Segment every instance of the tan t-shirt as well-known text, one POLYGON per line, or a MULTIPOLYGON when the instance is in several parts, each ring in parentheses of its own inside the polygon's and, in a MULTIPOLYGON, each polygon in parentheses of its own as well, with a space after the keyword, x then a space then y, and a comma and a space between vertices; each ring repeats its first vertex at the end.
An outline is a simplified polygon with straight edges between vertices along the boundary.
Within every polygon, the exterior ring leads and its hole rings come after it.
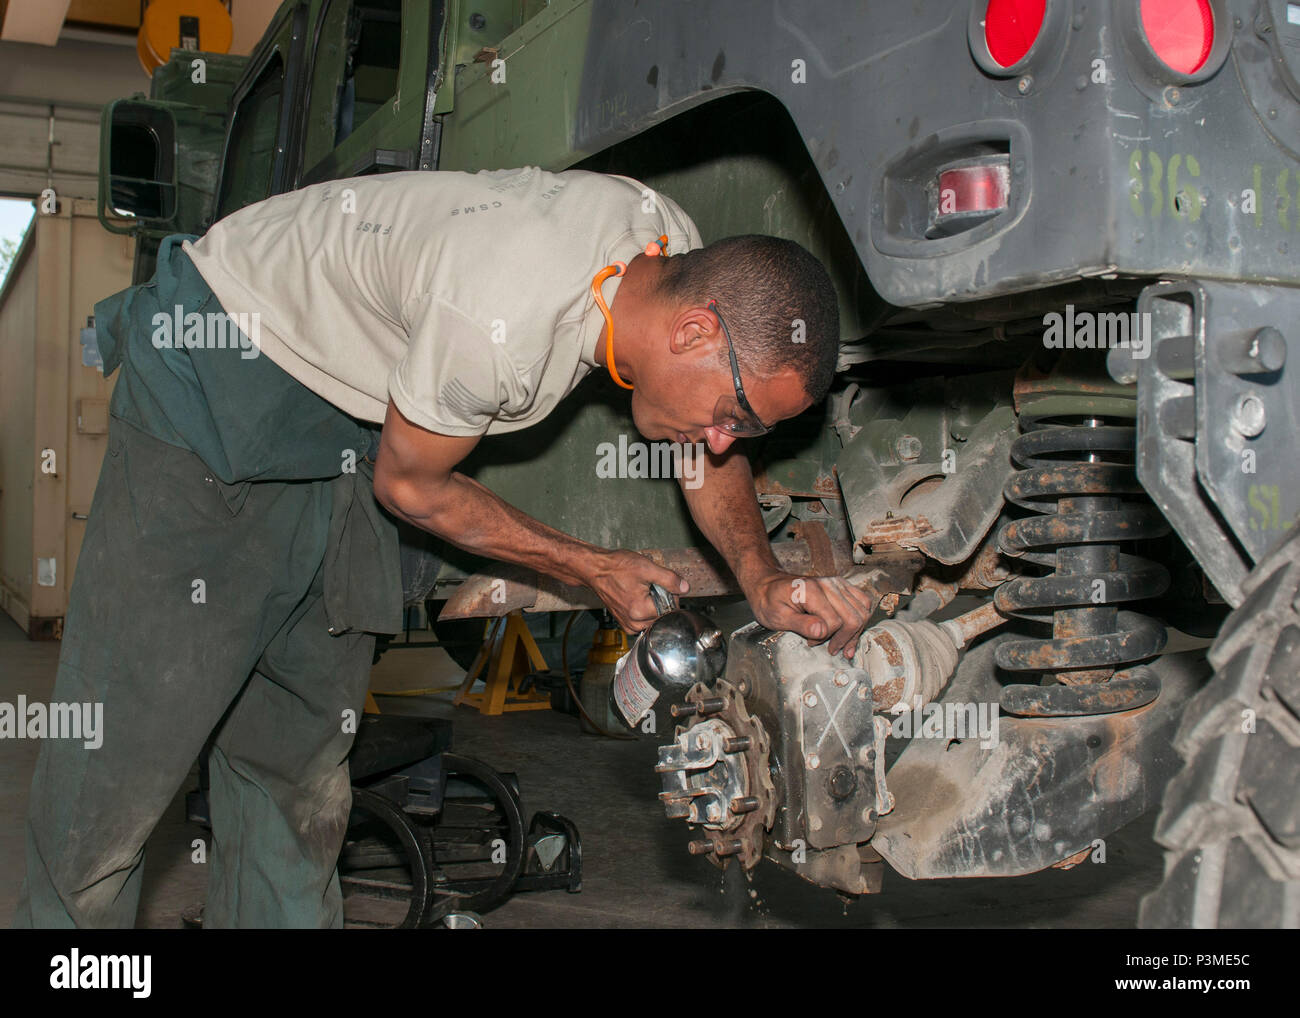
MULTIPOLYGON (((267 199, 231 214, 184 248, 229 315, 259 313, 256 340, 263 354, 316 393, 354 417, 382 423, 389 398, 406 418, 423 427, 450 436, 516 431, 540 421, 596 364, 592 352, 604 321, 589 292, 593 275, 615 260, 628 261, 660 234, 668 234, 670 255, 703 246, 694 223, 673 201, 628 178, 582 171, 552 173, 531 166, 519 170, 404 172, 326 182, 267 199)), ((611 305, 620 279, 608 279, 601 292, 611 305)))

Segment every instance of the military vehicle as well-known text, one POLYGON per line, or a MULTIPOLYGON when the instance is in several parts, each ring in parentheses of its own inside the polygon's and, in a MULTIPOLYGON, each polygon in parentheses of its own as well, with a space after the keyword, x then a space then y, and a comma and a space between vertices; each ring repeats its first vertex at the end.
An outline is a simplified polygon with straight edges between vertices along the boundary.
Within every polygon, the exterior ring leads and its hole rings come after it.
MULTIPOLYGON (((1157 806, 1167 872, 1141 903, 1145 926, 1298 925, 1300 917, 1300 546, 1300 476, 1295 463, 1300 256, 1300 4, 1277 0, 920 0, 907 4, 769 0, 289 0, 249 59, 175 50, 144 96, 112 102, 103 113, 101 208, 134 214, 140 281, 149 277, 158 237, 202 230, 233 210, 291 188, 374 173, 529 166, 622 173, 681 203, 708 240, 741 233, 772 233, 802 242, 829 266, 840 296, 843 337, 839 379, 826 404, 751 445, 758 495, 778 558, 793 573, 848 575, 881 605, 852 662, 751 624, 731 633, 725 676, 678 703, 659 752, 665 812, 693 827, 688 849, 720 865, 755 866, 763 857, 844 894, 876 890, 886 864, 910 878, 1011 876, 1095 860, 1111 833, 1157 806)), ((596 447, 635 433, 613 386, 593 378, 540 427, 481 446, 468 470, 519 508, 588 541, 643 550, 687 575, 698 597, 735 597, 734 583, 691 527, 674 483, 595 476, 596 447)), ((595 607, 591 594, 445 550, 428 580, 447 620, 595 607)))

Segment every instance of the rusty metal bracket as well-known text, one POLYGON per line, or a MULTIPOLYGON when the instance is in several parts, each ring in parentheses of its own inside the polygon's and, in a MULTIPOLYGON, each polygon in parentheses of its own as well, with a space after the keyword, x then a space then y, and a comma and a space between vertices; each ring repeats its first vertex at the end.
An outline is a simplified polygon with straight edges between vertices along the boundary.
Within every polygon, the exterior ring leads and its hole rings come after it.
POLYGON ((825 526, 815 521, 803 521, 792 525, 790 529, 795 538, 806 542, 810 552, 814 574, 822 576, 837 575, 834 547, 825 526))
MULTIPOLYGON (((875 545, 892 544, 922 551, 929 557, 948 565, 968 560, 1002 511, 1004 485, 1011 474, 1010 445, 1016 434, 1014 412, 1009 405, 995 408, 982 419, 949 462, 907 463, 902 466, 878 462, 865 444, 853 460, 853 468, 838 472, 846 510, 861 558, 875 545)), ((861 436, 850 448, 862 441, 861 436)))

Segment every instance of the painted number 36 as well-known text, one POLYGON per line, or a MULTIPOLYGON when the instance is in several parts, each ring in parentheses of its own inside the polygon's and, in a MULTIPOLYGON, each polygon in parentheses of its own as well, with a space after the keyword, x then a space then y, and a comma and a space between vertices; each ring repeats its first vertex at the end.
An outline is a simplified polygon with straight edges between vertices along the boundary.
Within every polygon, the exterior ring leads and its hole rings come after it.
POLYGON ((1129 160, 1130 182, 1130 201, 1134 215, 1143 216, 1145 211, 1153 218, 1160 218, 1167 207, 1169 215, 1195 222, 1201 217, 1202 200, 1198 187, 1179 179, 1184 170, 1189 178, 1200 177, 1200 166, 1194 155, 1173 154, 1169 157, 1167 165, 1156 152, 1135 150, 1129 160), (1144 211, 1144 193, 1147 207, 1144 211))

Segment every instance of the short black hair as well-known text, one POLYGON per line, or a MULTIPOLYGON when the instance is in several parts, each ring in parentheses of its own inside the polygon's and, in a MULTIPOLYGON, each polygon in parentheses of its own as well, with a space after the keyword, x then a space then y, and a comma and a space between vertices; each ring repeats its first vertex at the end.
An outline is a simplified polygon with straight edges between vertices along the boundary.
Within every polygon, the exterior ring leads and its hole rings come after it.
POLYGON ((792 368, 801 375, 806 395, 816 403, 825 398, 833 380, 840 341, 838 300, 829 275, 821 262, 797 242, 766 235, 742 235, 723 239, 665 260, 658 291, 664 299, 702 305, 714 298, 730 333, 741 368, 765 375, 792 368))

